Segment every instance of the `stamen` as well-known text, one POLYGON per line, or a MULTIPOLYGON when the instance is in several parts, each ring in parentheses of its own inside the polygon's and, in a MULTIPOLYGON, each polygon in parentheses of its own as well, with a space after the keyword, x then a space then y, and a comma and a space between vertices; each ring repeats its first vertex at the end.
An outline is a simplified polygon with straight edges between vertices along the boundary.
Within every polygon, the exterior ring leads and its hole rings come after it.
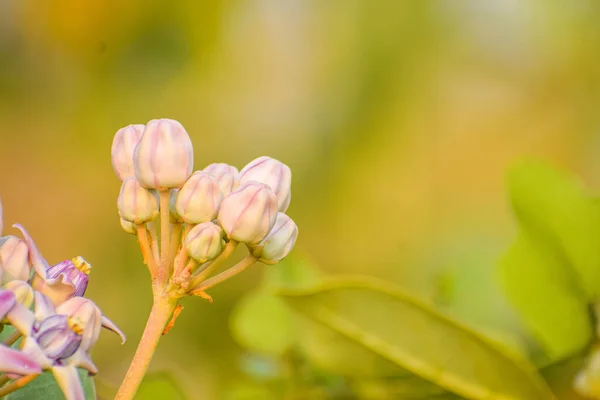
POLYGON ((72 261, 76 267, 76 268, 87 275, 89 275, 89 274, 91 270, 91 264, 88 263, 83 257, 79 256, 78 256, 74 258, 73 257, 72 261))
POLYGON ((68 320, 68 325, 71 330, 78 335, 82 335, 83 333, 83 325, 79 319, 71 317, 69 317, 68 320))

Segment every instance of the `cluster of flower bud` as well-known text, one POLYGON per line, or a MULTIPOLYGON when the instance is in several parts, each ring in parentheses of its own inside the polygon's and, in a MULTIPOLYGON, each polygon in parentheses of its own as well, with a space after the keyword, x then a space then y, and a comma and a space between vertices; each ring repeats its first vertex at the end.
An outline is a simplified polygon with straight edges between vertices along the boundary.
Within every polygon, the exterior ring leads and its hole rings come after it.
POLYGON ((0 203, 0 330, 7 329, 24 336, 19 348, 13 348, 6 344, 0 344, 0 372, 12 378, 33 374, 38 374, 45 370, 52 371, 68 400, 84 398, 76 368, 84 368, 94 375, 98 370, 90 359, 89 351, 96 342, 102 326, 117 333, 125 340, 124 336, 117 326, 104 316, 96 305, 84 296, 88 283, 91 266, 80 256, 51 266, 42 256, 30 235, 21 225, 14 225, 23 234, 23 239, 13 236, 2 236, 3 217, 0 203))
POLYGON ((233 241, 246 244, 253 256, 267 264, 275 264, 285 257, 294 246, 298 232, 296 224, 285 213, 291 202, 291 170, 287 165, 275 159, 265 156, 255 159, 239 171, 233 166, 223 163, 210 164, 202 170, 193 172, 193 147, 187 132, 179 122, 168 119, 151 120, 147 125, 133 125, 120 129, 114 137, 112 149, 112 161, 117 176, 123 181, 118 200, 118 209, 123 229, 129 233, 136 233, 140 226, 155 219, 160 211, 159 193, 169 192, 169 214, 171 223, 185 225, 185 235, 181 239, 181 247, 187 251, 187 255, 199 263, 205 263, 219 256, 226 242, 233 241))

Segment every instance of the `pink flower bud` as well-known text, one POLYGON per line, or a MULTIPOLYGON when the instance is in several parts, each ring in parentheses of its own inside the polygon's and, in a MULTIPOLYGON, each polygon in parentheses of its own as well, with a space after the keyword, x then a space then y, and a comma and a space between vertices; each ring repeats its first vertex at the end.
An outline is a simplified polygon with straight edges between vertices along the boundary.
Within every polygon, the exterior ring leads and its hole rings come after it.
POLYGON ((291 171, 288 166, 277 160, 266 156, 262 156, 254 160, 244 167, 240 173, 240 185, 250 181, 256 181, 268 185, 272 190, 276 196, 278 204, 278 210, 282 212, 286 211, 289 205, 291 198, 291 171))
POLYGON ((298 235, 298 227, 290 217, 283 213, 278 212, 275 224, 267 236, 256 246, 251 250, 253 255, 265 264, 276 264, 288 255, 294 246, 298 235))
POLYGON ((266 185, 253 181, 242 185, 230 194, 222 201, 220 210, 218 216, 219 223, 230 239, 251 244, 255 244, 261 241, 268 233, 272 228, 275 222, 277 213, 277 200, 270 188, 266 185))
POLYGON ((160 191, 168 189, 181 187, 193 172, 193 147, 189 136, 182 125, 177 121, 169 119, 159 119, 149 121, 134 152, 133 160, 136 178, 143 187, 156 189, 160 191))
POLYGON ((159 207, 157 198, 152 192, 142 187, 133 176, 124 180, 117 202, 119 213, 123 219, 138 225, 151 220, 158 216, 159 207))
POLYGON ((213 220, 217 215, 222 199, 222 194, 215 180, 208 174, 201 171, 197 171, 187 180, 177 194, 175 205, 176 214, 185 222, 191 224, 197 224, 213 220))
POLYGON ((14 280, 28 281, 30 273, 30 268, 28 260, 28 249, 26 243, 22 240, 14 236, 7 236, 0 238, 0 269, 2 269, 2 284, 14 280))
POLYGON ((223 246, 223 231, 219 226, 211 222, 204 222, 191 229, 186 238, 185 246, 189 256, 201 264, 214 259, 222 252, 223 246))
POLYGON ((120 224, 124 231, 130 234, 137 235, 137 230, 136 226, 133 223, 122 218, 120 218, 120 224))
POLYGON ((111 152, 113 168, 121 181, 125 180, 126 178, 134 176, 133 155, 135 149, 142 135, 145 126, 141 124, 136 124, 134 125, 130 125, 117 131, 113 140, 111 152))
POLYGON ((209 174, 216 180, 223 195, 223 196, 227 196, 232 191, 239 186, 239 171, 233 166, 223 163, 213 163, 206 167, 203 171, 209 174))

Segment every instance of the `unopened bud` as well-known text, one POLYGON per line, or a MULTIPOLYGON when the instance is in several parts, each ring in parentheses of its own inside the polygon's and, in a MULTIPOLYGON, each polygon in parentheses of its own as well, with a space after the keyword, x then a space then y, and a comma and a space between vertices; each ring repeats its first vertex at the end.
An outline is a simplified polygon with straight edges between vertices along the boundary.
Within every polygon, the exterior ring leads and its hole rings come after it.
POLYGON ((274 225, 277 213, 277 199, 269 187, 261 183, 251 181, 241 186, 230 194, 222 201, 220 210, 218 216, 218 221, 225 232, 230 239, 251 244, 255 244, 261 241, 268 233, 274 225))
POLYGON ((2 269, 2 283, 8 282, 14 280, 28 281, 30 273, 30 268, 28 260, 28 249, 26 243, 22 240, 12 235, 0 238, 0 269, 2 269))
POLYGON ((136 226, 133 223, 122 218, 120 218, 120 224, 124 231, 130 234, 137 235, 137 230, 136 226))
POLYGON ((197 224, 213 220, 217 216, 222 199, 222 194, 215 180, 208 174, 201 171, 196 171, 184 184, 177 194, 175 205, 177 216, 187 223, 192 224, 197 224))
POLYGON ((277 199, 278 206, 278 210, 282 212, 286 212, 291 200, 291 171, 288 166, 277 160, 266 156, 262 156, 254 160, 244 167, 240 173, 240 185, 251 181, 255 181, 266 184, 271 188, 277 199))
POLYGON ((201 264, 214 259, 222 252, 223 244, 223 231, 219 226, 211 222, 204 222, 191 229, 186 237, 185 246, 189 256, 201 264))
POLYGON ((223 196, 227 196, 232 191, 239 185, 239 171, 233 166, 229 165, 225 163, 213 163, 206 167, 203 171, 209 174, 216 180, 223 195, 223 196))
POLYGON ((113 140, 111 152, 113 168, 121 181, 125 180, 126 178, 134 176, 133 155, 135 149, 142 135, 145 126, 141 124, 133 124, 118 130, 113 140))
POLYGON ((162 191, 168 189, 181 187, 193 172, 193 147, 189 135, 181 124, 177 121, 169 119, 159 119, 149 121, 134 152, 133 160, 135 171, 135 176, 142 186, 162 191))
POLYGON ((133 176, 123 182, 118 199, 118 210, 122 218, 135 224, 140 224, 154 219, 158 214, 159 207, 157 197, 150 191, 142 187, 133 176))
POLYGON ((294 246, 298 235, 298 229, 296 224, 290 217, 283 213, 278 212, 275 224, 267 236, 256 246, 252 250, 252 254, 265 264, 276 264, 288 255, 294 246))

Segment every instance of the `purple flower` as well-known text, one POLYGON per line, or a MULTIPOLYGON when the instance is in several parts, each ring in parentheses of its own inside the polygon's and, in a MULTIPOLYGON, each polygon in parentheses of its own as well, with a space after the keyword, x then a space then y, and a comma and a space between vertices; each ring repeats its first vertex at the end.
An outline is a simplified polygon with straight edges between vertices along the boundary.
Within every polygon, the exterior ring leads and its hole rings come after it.
POLYGON ((70 261, 65 261, 56 265, 51 267, 47 261, 43 258, 31 236, 22 225, 18 224, 13 226, 21 231, 28 249, 29 263, 33 268, 35 275, 33 279, 32 285, 36 290, 41 292, 51 298, 55 305, 59 305, 68 299, 84 293, 87 286, 88 276, 91 266, 81 257, 77 257, 70 261))
POLYGON ((55 365, 62 365, 62 360, 66 359, 74 354, 81 344, 83 330, 78 320, 64 315, 52 315, 36 325, 33 330, 33 337, 48 358, 54 361, 55 365))

